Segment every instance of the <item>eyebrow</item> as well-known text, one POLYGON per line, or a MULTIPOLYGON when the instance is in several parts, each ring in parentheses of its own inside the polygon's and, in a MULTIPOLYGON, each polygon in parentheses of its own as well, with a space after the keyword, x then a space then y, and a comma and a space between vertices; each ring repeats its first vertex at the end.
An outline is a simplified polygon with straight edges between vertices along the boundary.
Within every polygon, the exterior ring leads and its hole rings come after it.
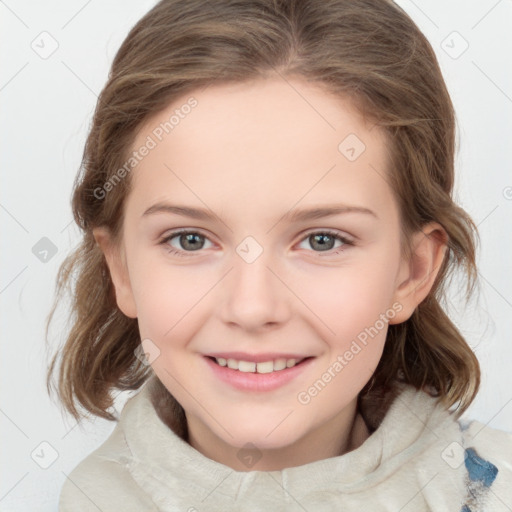
MULTIPOLYGON (((378 219, 377 214, 373 211, 364 207, 353 205, 334 204, 332 205, 324 205, 298 210, 291 210, 282 216, 281 220, 292 223, 318 219, 339 214, 357 213, 370 215, 378 219)), ((159 202, 147 209, 141 216, 144 217, 159 213, 165 213, 178 215, 205 221, 210 220, 214 220, 218 218, 211 210, 170 204, 159 202)))

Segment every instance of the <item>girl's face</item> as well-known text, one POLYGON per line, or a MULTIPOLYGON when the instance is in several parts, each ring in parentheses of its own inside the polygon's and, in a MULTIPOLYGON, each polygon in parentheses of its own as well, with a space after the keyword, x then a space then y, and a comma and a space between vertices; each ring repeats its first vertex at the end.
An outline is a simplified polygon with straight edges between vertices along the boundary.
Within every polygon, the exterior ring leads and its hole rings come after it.
POLYGON ((357 395, 371 377, 382 355, 388 324, 405 321, 414 309, 403 294, 410 267, 400 257, 399 210, 386 180, 387 149, 383 131, 365 124, 350 104, 304 81, 279 79, 215 86, 187 95, 150 119, 138 133, 133 148, 137 162, 132 172, 133 188, 127 199, 123 229, 122 270, 112 269, 119 306, 127 316, 138 318, 141 339, 155 373, 185 410, 192 443, 205 453, 222 460, 219 446, 232 450, 254 445, 263 456, 268 450, 298 447, 307 439, 309 447, 336 440, 354 417, 357 395), (219 366, 212 356, 245 361, 239 370, 219 366), (305 359, 301 364, 284 370, 282 359, 305 359))

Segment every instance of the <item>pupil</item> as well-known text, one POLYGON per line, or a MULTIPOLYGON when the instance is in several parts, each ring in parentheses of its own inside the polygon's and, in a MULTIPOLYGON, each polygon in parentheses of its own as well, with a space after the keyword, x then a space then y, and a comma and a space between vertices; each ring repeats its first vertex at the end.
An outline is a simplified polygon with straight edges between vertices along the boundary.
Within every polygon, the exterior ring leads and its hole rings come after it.
POLYGON ((183 247, 187 247, 187 244, 192 244, 187 248, 197 249, 198 245, 199 244, 194 244, 194 241, 198 242, 197 241, 198 235, 190 233, 191 234, 186 234, 181 236, 185 239, 185 244, 182 244, 183 247))
POLYGON ((327 234, 319 234, 311 236, 315 242, 311 244, 314 248, 314 243, 319 243, 319 247, 321 251, 332 249, 332 246, 328 247, 326 247, 330 244, 325 242, 326 238, 333 242, 334 240, 332 236, 327 234), (322 241, 318 241, 319 238, 322 241))

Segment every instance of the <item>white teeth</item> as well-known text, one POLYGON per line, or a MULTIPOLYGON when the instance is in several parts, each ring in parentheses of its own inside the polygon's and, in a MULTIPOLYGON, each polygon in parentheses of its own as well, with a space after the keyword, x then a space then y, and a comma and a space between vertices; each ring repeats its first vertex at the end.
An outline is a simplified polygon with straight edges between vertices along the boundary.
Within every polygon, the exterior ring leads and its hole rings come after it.
POLYGON ((278 371, 295 366, 296 364, 303 360, 281 358, 273 361, 259 362, 258 363, 246 361, 240 361, 233 359, 227 359, 218 357, 220 358, 215 358, 217 363, 221 366, 226 366, 229 368, 243 372, 252 373, 270 373, 274 371, 278 371))
POLYGON ((273 361, 269 361, 267 362, 258 362, 256 366, 257 368, 257 373, 270 373, 274 370, 274 366, 273 361))
POLYGON ((286 368, 287 366, 287 360, 285 359, 278 359, 274 361, 274 370, 281 370, 286 368))
MULTIPOLYGON (((240 361, 238 363, 238 370, 242 372, 254 372, 256 368, 256 363, 254 362, 240 361)), ((259 367, 259 362, 258 365, 259 367)))
POLYGON ((238 361, 237 361, 233 359, 227 359, 227 366, 232 369, 238 369, 238 361))

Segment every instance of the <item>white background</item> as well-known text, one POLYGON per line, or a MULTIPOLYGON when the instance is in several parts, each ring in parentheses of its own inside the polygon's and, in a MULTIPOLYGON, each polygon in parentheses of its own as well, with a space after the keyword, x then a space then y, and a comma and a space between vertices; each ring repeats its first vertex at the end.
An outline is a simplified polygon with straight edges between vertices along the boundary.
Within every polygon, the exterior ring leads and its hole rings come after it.
MULTIPOLYGON (((59 493, 65 477, 82 459, 104 441, 115 425, 103 420, 89 421, 80 426, 62 413, 46 394, 45 377, 47 360, 44 339, 44 324, 52 303, 57 267, 78 240, 78 230, 72 222, 70 200, 72 183, 80 163, 86 134, 97 98, 105 82, 112 58, 132 25, 156 3, 152 0, 76 0, 43 2, 2 0, 0 6, 2 72, 0 76, 2 186, 0 190, 1 256, 0 290, 2 333, 0 428, 3 466, 0 493, 0 511, 56 511, 59 493), (44 60, 30 46, 46 30, 58 44, 57 50, 44 60), (48 237, 58 250, 45 264, 31 250, 42 237, 48 237), (45 470, 30 456, 36 450, 36 460, 49 462, 54 449, 58 458, 45 470)), ((465 417, 472 417, 495 428, 512 431, 512 393, 510 369, 512 358, 512 273, 510 267, 512 251, 512 65, 512 2, 508 0, 460 0, 448 2, 399 0, 399 4, 409 13, 431 42, 437 54, 457 112, 459 146, 457 172, 456 198, 477 222, 483 243, 478 256, 481 285, 479 300, 466 308, 459 307, 454 288, 452 298, 456 309, 450 313, 481 361, 483 376, 481 391, 465 417), (464 39, 469 47, 456 58, 464 47, 464 39)), ((53 329, 52 342, 55 347, 63 341, 65 318, 60 318, 62 330, 53 329)), ((117 408, 122 408, 126 395, 118 397, 117 408)))

